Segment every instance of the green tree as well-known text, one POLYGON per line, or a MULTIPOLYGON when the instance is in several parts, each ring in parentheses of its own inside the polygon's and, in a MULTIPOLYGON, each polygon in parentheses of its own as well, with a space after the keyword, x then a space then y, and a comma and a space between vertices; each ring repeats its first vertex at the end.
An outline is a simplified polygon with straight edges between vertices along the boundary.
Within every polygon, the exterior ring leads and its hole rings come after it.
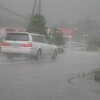
POLYGON ((53 27, 55 28, 52 28, 52 32, 50 34, 50 39, 54 44, 59 45, 59 46, 64 44, 65 42, 65 38, 64 40, 63 34, 60 33, 57 28, 53 27))
POLYGON ((30 32, 34 32, 44 35, 46 35, 46 28, 47 30, 46 25, 46 21, 44 17, 45 16, 43 16, 40 14, 35 14, 32 18, 27 28, 27 31, 30 32))

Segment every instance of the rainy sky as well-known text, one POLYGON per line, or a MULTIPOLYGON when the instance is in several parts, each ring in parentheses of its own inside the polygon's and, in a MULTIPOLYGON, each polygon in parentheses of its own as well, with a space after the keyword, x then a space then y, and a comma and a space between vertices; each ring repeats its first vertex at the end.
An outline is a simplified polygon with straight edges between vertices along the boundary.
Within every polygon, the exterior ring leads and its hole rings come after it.
MULTIPOLYGON (((62 22, 67 22, 76 21, 82 19, 86 17, 92 17, 94 19, 99 20, 100 16, 100 0, 42 0, 42 14, 46 17, 47 21, 48 24, 51 25, 56 24, 62 22)), ((2 5, 16 12, 29 17, 31 13, 33 7, 34 1, 35 0, 0 0, 0 5, 2 5)), ((1 11, 1 8, 0 11, 3 13, 3 10, 1 11)))

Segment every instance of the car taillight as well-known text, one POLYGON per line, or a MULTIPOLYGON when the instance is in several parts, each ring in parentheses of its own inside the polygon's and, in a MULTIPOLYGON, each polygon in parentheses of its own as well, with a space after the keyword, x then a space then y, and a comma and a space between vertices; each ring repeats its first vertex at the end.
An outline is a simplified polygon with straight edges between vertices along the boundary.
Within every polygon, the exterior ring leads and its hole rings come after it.
POLYGON ((21 47, 32 47, 32 44, 30 43, 26 43, 21 45, 23 46, 21 47))
POLYGON ((10 44, 6 42, 2 42, 1 45, 2 46, 10 46, 10 44))

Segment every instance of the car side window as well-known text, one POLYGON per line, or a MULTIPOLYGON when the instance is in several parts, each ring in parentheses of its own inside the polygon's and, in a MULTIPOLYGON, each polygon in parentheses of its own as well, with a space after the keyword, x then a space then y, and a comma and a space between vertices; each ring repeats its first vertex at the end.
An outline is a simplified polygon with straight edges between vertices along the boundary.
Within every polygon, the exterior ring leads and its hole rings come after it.
POLYGON ((32 40, 36 42, 39 42, 49 44, 48 40, 44 37, 42 36, 38 36, 32 35, 32 40))
POLYGON ((40 42, 44 43, 44 39, 40 36, 32 35, 32 40, 36 42, 40 42))
POLYGON ((37 36, 33 35, 32 36, 32 40, 36 42, 38 42, 37 36))
POLYGON ((45 43, 44 37, 40 36, 38 36, 39 42, 45 43))
POLYGON ((49 42, 44 36, 44 43, 49 44, 49 42))

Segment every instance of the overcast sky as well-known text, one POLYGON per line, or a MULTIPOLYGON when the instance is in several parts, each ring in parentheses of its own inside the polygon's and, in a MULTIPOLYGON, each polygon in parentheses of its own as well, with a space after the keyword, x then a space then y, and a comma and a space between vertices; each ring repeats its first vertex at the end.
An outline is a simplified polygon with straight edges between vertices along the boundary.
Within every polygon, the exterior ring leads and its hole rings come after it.
MULTIPOLYGON (((82 19, 88 16, 88 17, 92 17, 91 18, 99 20, 100 16, 100 0, 42 0, 42 12, 46 18, 49 25, 53 25, 61 22, 67 22, 76 21, 80 19, 82 19)), ((27 15, 28 17, 28 13, 30 16, 34 2, 34 0, 0 0, 0 4, 10 9, 23 15, 27 15)))

